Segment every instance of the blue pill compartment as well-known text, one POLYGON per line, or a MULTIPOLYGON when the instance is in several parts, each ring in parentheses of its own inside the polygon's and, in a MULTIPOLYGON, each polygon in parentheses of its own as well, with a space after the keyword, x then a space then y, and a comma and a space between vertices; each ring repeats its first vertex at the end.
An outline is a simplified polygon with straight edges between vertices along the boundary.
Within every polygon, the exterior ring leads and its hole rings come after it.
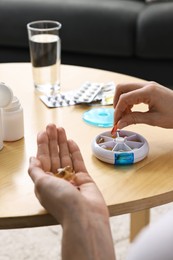
POLYGON ((116 153, 114 155, 115 159, 114 164, 117 165, 124 165, 133 164, 134 162, 134 154, 133 152, 129 153, 122 153, 124 152, 117 154, 119 153, 116 153))
POLYGON ((149 151, 149 147, 148 143, 144 137, 134 132, 122 130, 119 130, 119 132, 118 136, 112 136, 110 131, 104 132, 99 135, 93 140, 92 145, 92 149, 93 153, 96 157, 102 161, 112 164, 119 165, 126 165, 135 163, 144 159, 147 155, 149 151))

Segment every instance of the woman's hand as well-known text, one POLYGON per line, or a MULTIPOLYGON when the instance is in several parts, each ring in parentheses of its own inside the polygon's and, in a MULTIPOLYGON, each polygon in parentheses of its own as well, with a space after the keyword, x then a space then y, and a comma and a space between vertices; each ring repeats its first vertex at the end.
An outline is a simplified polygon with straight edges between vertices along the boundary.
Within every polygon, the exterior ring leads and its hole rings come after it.
POLYGON ((67 139, 65 132, 63 128, 57 128, 52 124, 47 126, 46 131, 38 134, 37 141, 38 149, 37 154, 37 158, 32 157, 30 160, 29 173, 35 185, 35 193, 41 204, 62 224, 66 217, 73 211, 78 213, 82 208, 108 217, 108 211, 102 196, 100 192, 91 178, 88 173, 85 166, 80 150, 75 142, 67 139), (53 173, 56 173, 58 168, 62 168, 66 166, 71 166, 75 172, 75 176, 72 183, 60 178, 55 177, 53 173))
POLYGON ((80 150, 75 142, 67 139, 65 132, 63 128, 56 128, 56 126, 51 124, 47 126, 46 131, 38 134, 37 143, 38 147, 37 158, 33 157, 30 160, 29 173, 35 185, 35 193, 41 204, 46 208, 49 213, 53 215, 63 228, 62 255, 62 260, 74 260, 78 259, 83 260, 95 259, 96 260, 102 260, 107 259, 114 260, 115 256, 112 238, 110 229, 108 209, 100 192, 92 179, 87 172, 80 150), (66 166, 71 166, 75 172, 75 175, 72 181, 68 181, 54 176, 58 168, 63 168, 66 166))
POLYGON ((149 83, 127 84, 123 84, 117 85, 114 98, 114 106, 115 110, 114 117, 114 122, 117 128, 122 128, 131 124, 143 123, 155 126, 158 126, 166 128, 173 128, 173 118, 172 114, 173 108, 173 91, 154 82, 147 82, 149 83), (144 103, 148 105, 148 111, 144 112, 132 111, 133 106, 140 103, 144 103))

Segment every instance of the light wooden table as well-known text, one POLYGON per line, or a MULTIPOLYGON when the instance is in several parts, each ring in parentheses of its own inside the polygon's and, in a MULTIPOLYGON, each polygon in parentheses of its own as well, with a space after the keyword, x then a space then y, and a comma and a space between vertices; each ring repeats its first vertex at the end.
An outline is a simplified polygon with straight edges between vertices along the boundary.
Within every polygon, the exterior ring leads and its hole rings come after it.
MULTIPOLYGON (((39 97, 34 91, 32 79, 31 65, 28 63, 10 63, 8 64, 0 64, 0 81, 4 82, 12 88, 14 93, 20 100, 24 109, 25 138, 16 142, 6 142, 2 151, 0 151, 0 228, 2 229, 44 226, 56 224, 55 220, 41 207, 34 194, 33 184, 27 173, 29 157, 36 154, 36 138, 37 132, 44 129, 47 124, 52 122, 66 129, 68 137, 76 140, 81 149, 87 168, 100 189, 105 199, 110 212, 110 216, 114 216, 127 213, 131 213, 131 241, 142 227, 149 222, 149 208, 171 202, 173 198, 173 147, 172 130, 168 130, 160 128, 143 125, 136 125, 127 127, 126 129, 136 132, 144 136, 148 140, 150 148, 148 157, 142 161, 134 165, 117 167, 101 162, 92 155, 91 146, 91 142, 95 136, 104 131, 106 129, 90 126, 81 120, 83 112, 91 108, 86 106, 75 106, 52 109, 48 109, 39 99, 39 97)), ((61 74, 62 90, 69 90, 77 88, 87 80, 97 82, 105 82, 114 81, 115 83, 126 82, 138 82, 142 80, 135 78, 111 72, 94 69, 62 65, 61 74)), ((144 110, 144 106, 140 104, 139 109, 144 110)))

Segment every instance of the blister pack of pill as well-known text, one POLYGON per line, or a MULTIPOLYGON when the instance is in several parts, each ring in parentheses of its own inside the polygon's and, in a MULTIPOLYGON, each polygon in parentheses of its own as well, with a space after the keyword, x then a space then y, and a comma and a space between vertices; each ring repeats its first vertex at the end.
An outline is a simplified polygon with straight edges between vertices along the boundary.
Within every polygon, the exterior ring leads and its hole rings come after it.
POLYGON ((97 83, 85 82, 85 83, 81 85, 78 89, 74 90, 75 91, 62 92, 53 96, 48 96, 44 95, 40 96, 40 98, 46 106, 51 107, 49 108, 68 106, 80 104, 84 103, 85 104, 89 104, 93 102, 100 101, 102 100, 103 94, 103 93, 107 92, 111 89, 115 89, 115 86, 113 82, 112 82, 105 84, 101 83, 97 83))
POLYGON ((73 97, 74 96, 74 92, 72 91, 68 91, 70 92, 65 92, 57 94, 54 96, 50 96, 44 95, 40 96, 41 101, 48 107, 51 108, 62 107, 74 105, 76 104, 73 97))
POLYGON ((103 84, 93 83, 88 82, 84 84, 75 92, 74 97, 73 96, 75 102, 77 103, 75 104, 84 103, 91 103, 99 93, 102 90, 103 84))

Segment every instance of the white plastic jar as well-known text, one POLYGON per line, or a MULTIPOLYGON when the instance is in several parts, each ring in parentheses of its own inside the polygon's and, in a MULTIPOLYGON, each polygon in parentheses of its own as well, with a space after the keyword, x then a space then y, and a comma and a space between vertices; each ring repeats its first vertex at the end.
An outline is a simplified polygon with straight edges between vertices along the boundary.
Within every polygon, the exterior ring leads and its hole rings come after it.
POLYGON ((3 108, 7 106, 12 102, 13 98, 13 93, 11 89, 2 82, 0 82, 0 151, 3 147, 3 129, 2 114, 3 108))
POLYGON ((10 105, 2 109, 2 115, 3 133, 3 140, 6 141, 16 141, 24 137, 24 124, 23 113, 23 109, 17 97, 15 95, 10 105))
POLYGON ((1 117, 2 119, 1 113, 2 115, 2 110, 0 107, 0 151, 3 147, 3 135, 2 133, 3 129, 2 124, 2 120, 1 117))

